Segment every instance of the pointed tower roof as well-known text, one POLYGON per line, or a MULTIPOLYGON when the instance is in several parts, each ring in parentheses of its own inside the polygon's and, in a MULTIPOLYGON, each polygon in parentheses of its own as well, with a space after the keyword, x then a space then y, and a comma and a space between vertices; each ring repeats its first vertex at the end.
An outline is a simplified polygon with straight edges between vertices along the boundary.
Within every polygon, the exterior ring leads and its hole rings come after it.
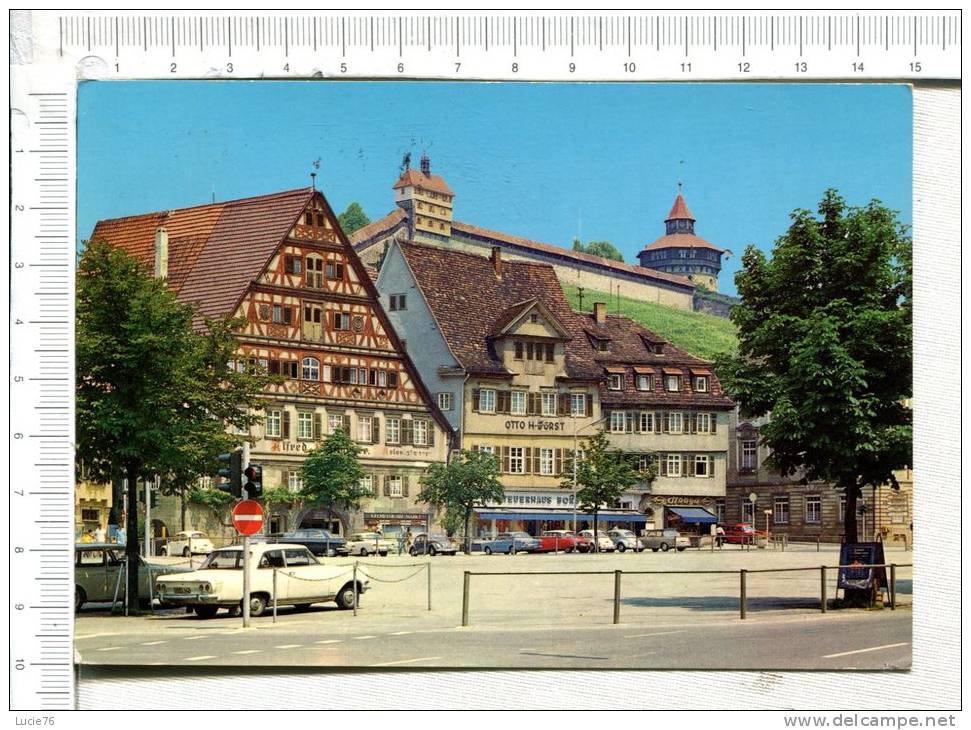
POLYGON ((687 220, 695 221, 696 219, 690 211, 684 199, 683 195, 679 192, 677 195, 673 205, 665 221, 686 219, 687 220))

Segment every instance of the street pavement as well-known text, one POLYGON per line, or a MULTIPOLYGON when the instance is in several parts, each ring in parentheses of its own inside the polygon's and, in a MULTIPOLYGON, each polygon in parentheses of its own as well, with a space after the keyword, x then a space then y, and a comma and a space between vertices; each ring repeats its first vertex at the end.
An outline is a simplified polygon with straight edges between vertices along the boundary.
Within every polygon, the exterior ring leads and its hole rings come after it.
MULTIPOLYGON (((281 606, 275 623, 271 615, 253 619, 251 627, 243 630, 240 618, 222 614, 207 621, 179 610, 157 611, 149 616, 112 616, 97 606, 79 613, 74 633, 78 660, 87 665, 259 666, 417 668, 791 669, 908 669, 911 662, 911 568, 898 568, 898 610, 819 610, 820 566, 838 563, 837 548, 795 547, 786 551, 742 550, 734 546, 715 551, 598 555, 440 556, 433 558, 394 557, 357 561, 371 576, 371 589, 363 596, 357 617, 328 603, 300 612, 281 606), (738 618, 740 570, 809 568, 813 570, 747 574, 748 612, 746 620, 738 618), (461 626, 463 572, 493 574, 470 576, 470 626, 461 626), (613 625, 614 570, 622 570, 620 624, 613 625), (427 565, 431 565, 431 610, 427 610, 427 565), (633 571, 665 571, 644 576, 633 571), (504 575, 525 571, 534 575, 504 575)), ((910 563, 912 553, 889 550, 887 562, 910 563)), ((827 598, 835 598, 836 569, 828 570, 827 598)))

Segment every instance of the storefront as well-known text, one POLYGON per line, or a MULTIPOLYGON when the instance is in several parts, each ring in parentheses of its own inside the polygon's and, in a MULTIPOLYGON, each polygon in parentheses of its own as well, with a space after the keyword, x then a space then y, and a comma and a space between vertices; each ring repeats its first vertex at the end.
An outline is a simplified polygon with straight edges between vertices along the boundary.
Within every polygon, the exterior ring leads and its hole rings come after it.
POLYGON ((395 539, 400 535, 409 533, 428 532, 431 521, 431 515, 426 513, 382 512, 363 512, 363 519, 366 530, 380 532, 384 537, 395 539))
POLYGON ((708 535, 712 526, 720 521, 717 512, 717 500, 711 496, 669 495, 652 495, 649 500, 649 508, 654 526, 678 529, 681 533, 691 535, 708 535))
MULTIPOLYGON (((513 508, 485 508, 475 509, 477 524, 476 533, 480 536, 494 535, 502 532, 523 531, 535 536, 541 535, 543 531, 556 529, 573 530, 593 529, 594 514, 586 511, 569 509, 513 508)), ((597 512, 598 528, 605 531, 615 527, 627 529, 640 533, 648 519, 645 515, 634 510, 623 510, 611 509, 597 512)))

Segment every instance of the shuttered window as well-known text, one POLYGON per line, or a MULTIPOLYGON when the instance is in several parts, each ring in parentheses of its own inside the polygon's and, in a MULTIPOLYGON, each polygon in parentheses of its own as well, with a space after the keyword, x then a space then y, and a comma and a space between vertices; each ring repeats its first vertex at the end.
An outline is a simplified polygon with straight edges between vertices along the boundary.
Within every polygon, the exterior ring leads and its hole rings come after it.
POLYGON ((667 414, 668 424, 667 431, 671 433, 682 433, 683 429, 683 414, 674 412, 667 414))
POLYGON ((479 392, 479 406, 478 410, 484 413, 496 413, 496 391, 492 389, 481 389, 479 392))
POLYGON ((571 411, 569 415, 581 417, 587 415, 587 396, 583 393, 571 393, 570 395, 571 411))
POLYGON ((510 413, 513 415, 527 415, 527 393, 523 391, 512 391, 510 394, 510 413))
POLYGON ((416 446, 425 446, 429 445, 429 425, 428 421, 417 419, 413 419, 413 444, 416 446))
POLYGON ((297 416, 297 440, 309 440, 313 439, 313 435, 314 413, 307 411, 298 411, 297 416))
POLYGON ((508 447, 508 473, 515 474, 525 474, 525 456, 523 447, 508 447))
POLYGON ((609 429, 611 433, 624 433, 626 429, 626 422, 625 413, 621 411, 611 411, 609 417, 609 429))
POLYGON ((650 412, 642 412, 638 414, 639 418, 639 428, 640 432, 645 433, 654 432, 654 414, 650 412))
POLYGON ((557 416, 557 393, 545 392, 540 394, 541 402, 541 414, 544 416, 557 416))
POLYGON ((280 438, 282 434, 282 420, 281 411, 276 409, 266 411, 265 428, 265 436, 268 438, 280 438))
POLYGON ((358 415, 358 441, 362 443, 372 443, 372 416, 358 415))
POLYGON ((400 443, 400 419, 396 417, 388 417, 386 420, 386 444, 391 445, 396 445, 400 443))
POLYGON ((539 448, 539 465, 538 474, 546 476, 552 476, 554 473, 554 449, 544 448, 539 448))

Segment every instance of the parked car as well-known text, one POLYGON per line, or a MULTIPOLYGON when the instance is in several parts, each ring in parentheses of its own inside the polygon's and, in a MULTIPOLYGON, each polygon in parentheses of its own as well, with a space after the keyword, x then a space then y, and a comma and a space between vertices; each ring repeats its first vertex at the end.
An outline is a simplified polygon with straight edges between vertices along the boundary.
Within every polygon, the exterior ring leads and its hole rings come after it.
POLYGON ((455 555, 458 549, 458 545, 444 534, 434 533, 430 534, 422 533, 418 533, 413 538, 412 546, 409 550, 410 556, 425 555, 433 556, 440 554, 455 555))
POLYGON ((200 531, 182 531, 174 534, 160 549, 160 555, 165 556, 181 555, 185 557, 192 555, 203 555, 211 553, 214 548, 213 544, 206 534, 200 531))
MULTIPOLYGON (((86 602, 108 602, 114 599, 116 585, 118 588, 118 598, 123 599, 126 593, 124 573, 124 547, 111 543, 84 543, 75 545, 75 611, 79 610, 86 602)), ((152 583, 155 578, 163 574, 189 572, 191 568, 184 565, 167 565, 141 560, 138 567, 140 603, 147 606, 150 599, 152 583)))
POLYGON ((504 532, 484 541, 482 546, 483 552, 487 554, 500 553, 538 552, 540 548, 540 541, 525 532, 504 532))
POLYGON ((326 530, 315 528, 303 528, 291 532, 268 535, 264 541, 268 543, 288 543, 306 546, 315 556, 331 557, 340 555, 348 556, 348 548, 346 540, 342 537, 332 534, 326 530))
POLYGON ((347 540, 347 550, 349 555, 359 555, 363 557, 373 554, 378 554, 382 556, 386 556, 391 552, 397 552, 397 541, 388 538, 384 538, 380 532, 365 532, 350 535, 347 540))
MULTIPOLYGON (((578 549, 582 552, 591 552, 593 549, 593 529, 582 530, 577 533, 578 541, 578 549)), ((597 530, 597 552, 613 552, 616 548, 613 540, 602 530, 597 530)))
POLYGON ((627 550, 632 550, 636 552, 643 550, 643 547, 633 532, 625 529, 616 528, 609 531, 608 535, 613 542, 617 551, 624 552, 627 550))
MULTIPOLYGON (((276 595, 278 605, 292 605, 301 610, 315 603, 334 601, 342 609, 354 608, 355 585, 346 565, 322 565, 305 545, 280 543, 260 543, 250 546, 250 616, 261 616, 272 605, 274 567, 277 576, 276 595)), ((197 571, 160 577, 156 582, 156 591, 164 602, 191 608, 202 618, 211 618, 222 608, 228 608, 232 614, 242 609, 243 589, 243 546, 232 546, 213 551, 197 571)), ((369 589, 369 577, 363 569, 357 569, 357 599, 369 589)))
POLYGON ((732 525, 724 527, 724 534, 716 534, 716 540, 719 547, 725 543, 742 545, 749 544, 755 544, 756 539, 766 537, 766 532, 756 530, 752 524, 748 523, 736 523, 732 525))
POLYGON ((676 529, 670 528, 663 529, 650 529, 643 532, 641 538, 641 542, 644 548, 648 548, 655 552, 660 550, 665 552, 673 548, 678 551, 682 551, 690 546, 690 538, 679 533, 676 529))
POLYGON ((577 548, 577 537, 571 532, 567 530, 548 530, 543 532, 539 538, 540 544, 539 552, 552 552, 556 551, 575 552, 577 548))

